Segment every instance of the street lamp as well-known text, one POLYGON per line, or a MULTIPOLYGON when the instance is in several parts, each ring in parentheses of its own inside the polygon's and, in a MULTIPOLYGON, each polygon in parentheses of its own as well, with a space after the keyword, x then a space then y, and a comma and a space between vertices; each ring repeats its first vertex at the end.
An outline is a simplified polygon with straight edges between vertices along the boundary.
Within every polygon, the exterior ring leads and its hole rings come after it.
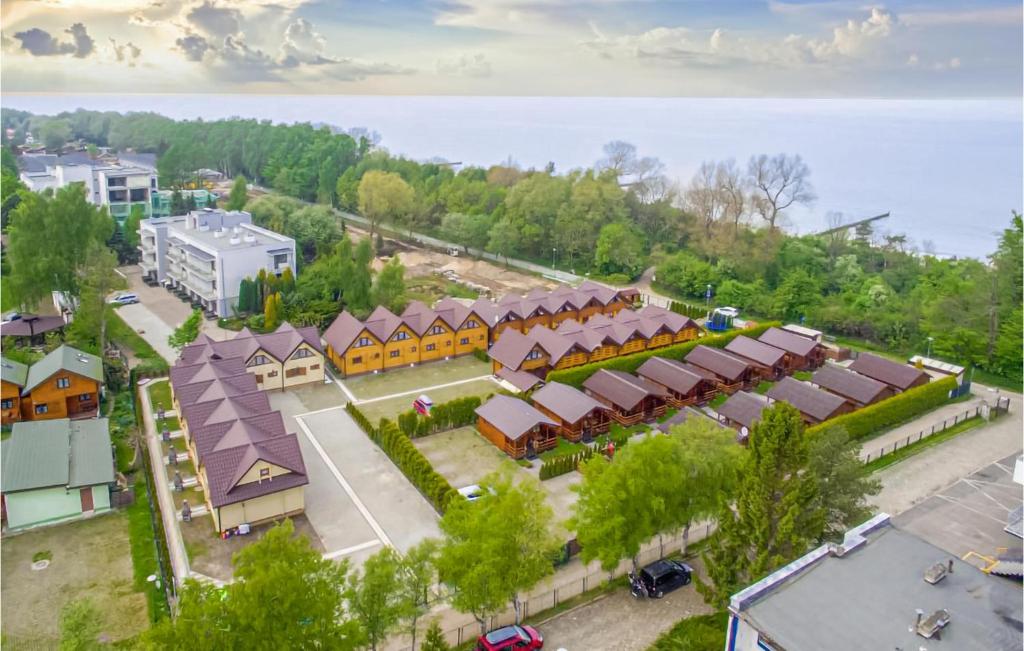
POLYGON ((708 307, 709 309, 710 298, 712 294, 712 286, 711 284, 707 284, 706 293, 706 307, 708 307))
POLYGON ((557 248, 552 248, 552 268, 554 271, 555 267, 555 257, 557 250, 557 248))
POLYGON ((933 341, 934 341, 934 337, 931 336, 927 337, 927 348, 926 357, 930 357, 931 346, 933 341))

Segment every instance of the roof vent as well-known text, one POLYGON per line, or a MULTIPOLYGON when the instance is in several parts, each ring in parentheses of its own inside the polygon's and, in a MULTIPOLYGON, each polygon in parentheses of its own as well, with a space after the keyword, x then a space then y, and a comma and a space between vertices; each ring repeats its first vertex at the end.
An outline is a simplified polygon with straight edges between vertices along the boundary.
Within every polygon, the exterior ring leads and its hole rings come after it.
POLYGON ((80 354, 77 357, 78 361, 82 363, 89 363, 89 359, 84 355, 80 354))
POLYGON ((917 609, 916 613, 917 615, 915 624, 911 629, 911 631, 927 639, 941 640, 941 631, 950 623, 950 613, 945 609, 938 609, 925 619, 923 610, 917 609))
POLYGON ((197 229, 201 232, 206 232, 210 230, 210 227, 208 223, 201 223, 197 229))
POLYGON ((255 235, 251 232, 246 232, 244 236, 244 241, 248 243, 252 243, 256 241, 256 239, 255 235))
POLYGON ((231 238, 229 239, 229 243, 232 245, 236 245, 240 243, 241 239, 237 234, 233 234, 231 238))
POLYGON ((925 572, 923 577, 926 582, 933 585, 937 584, 945 578, 947 574, 951 574, 953 571, 953 562, 951 558, 948 563, 938 562, 930 566, 925 572))
POLYGON ((214 236, 215 238, 219 238, 223 237, 225 233, 223 228, 220 228, 215 231, 214 232, 214 236))

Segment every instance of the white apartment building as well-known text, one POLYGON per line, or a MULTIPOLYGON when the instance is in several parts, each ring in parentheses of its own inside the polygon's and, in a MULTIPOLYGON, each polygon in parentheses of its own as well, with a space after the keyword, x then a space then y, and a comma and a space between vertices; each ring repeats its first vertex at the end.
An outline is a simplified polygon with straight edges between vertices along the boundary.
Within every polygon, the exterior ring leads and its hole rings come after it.
POLYGON ((61 156, 50 155, 28 156, 21 157, 22 171, 19 178, 31 190, 39 192, 51 188, 55 190, 74 183, 80 183, 85 187, 87 200, 94 205, 107 207, 112 217, 122 223, 130 214, 134 205, 142 206, 146 218, 152 215, 152 198, 157 189, 158 179, 156 171, 150 167, 122 165, 94 159, 84 154, 74 153, 61 156))
POLYGON ((144 275, 163 284, 167 289, 183 291, 194 301, 221 317, 231 316, 237 304, 240 284, 245 277, 255 278, 261 269, 279 276, 287 268, 295 269, 295 243, 292 239, 252 224, 252 215, 243 211, 228 211, 206 208, 181 216, 148 219, 140 222, 140 262, 144 275))

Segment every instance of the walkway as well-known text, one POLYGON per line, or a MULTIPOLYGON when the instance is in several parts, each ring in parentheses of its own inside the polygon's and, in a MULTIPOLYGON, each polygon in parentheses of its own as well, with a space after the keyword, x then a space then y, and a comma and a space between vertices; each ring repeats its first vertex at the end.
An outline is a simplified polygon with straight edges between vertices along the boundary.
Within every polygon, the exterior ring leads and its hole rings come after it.
POLYGON ((860 458, 865 461, 871 458, 877 458, 883 450, 891 450, 894 444, 899 443, 902 447, 902 442, 909 436, 913 441, 921 431, 929 431, 934 426, 938 429, 947 421, 951 422, 956 417, 969 410, 973 412, 979 405, 988 402, 995 404, 994 394, 989 394, 988 389, 975 384, 974 389, 974 397, 962 402, 958 402, 945 405, 909 422, 895 428, 865 442, 860 450, 860 458), (988 395, 994 396, 987 400, 988 395))
MULTIPOLYGON (((497 383, 494 375, 482 375, 476 377, 459 380, 434 386, 419 388, 403 392, 361 400, 357 399, 351 400, 357 405, 363 405, 380 401, 392 399, 415 394, 421 394, 449 387, 475 382, 487 380, 497 383)), ((342 383, 341 386, 347 395, 351 395, 342 383)))

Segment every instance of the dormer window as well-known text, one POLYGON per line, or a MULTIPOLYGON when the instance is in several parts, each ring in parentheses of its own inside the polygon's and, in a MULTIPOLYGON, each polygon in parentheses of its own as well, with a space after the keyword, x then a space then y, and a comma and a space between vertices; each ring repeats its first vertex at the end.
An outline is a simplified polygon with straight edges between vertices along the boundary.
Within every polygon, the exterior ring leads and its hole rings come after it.
POLYGON ((292 356, 293 359, 299 359, 312 357, 315 355, 309 349, 305 348, 299 348, 292 356))
POLYGON ((250 365, 255 366, 269 364, 271 360, 266 356, 261 354, 254 356, 250 365))
POLYGON ((479 324, 473 319, 469 319, 464 326, 464 328, 470 329, 471 328, 475 328, 479 327, 479 324))
POLYGON ((435 325, 430 330, 429 334, 433 335, 437 335, 442 334, 446 332, 445 328, 439 325, 435 325))
POLYGON ((363 347, 373 345, 372 339, 366 337, 362 337, 357 340, 355 347, 363 347))
POLYGON ((392 341, 402 341, 410 339, 409 334, 404 331, 400 331, 392 337, 392 341))
POLYGON ((540 359, 543 355, 541 351, 536 349, 530 351, 526 358, 528 360, 533 360, 540 359))
POLYGON ((267 480, 271 480, 271 469, 268 467, 264 467, 259 469, 259 481, 261 482, 266 479, 267 480))

